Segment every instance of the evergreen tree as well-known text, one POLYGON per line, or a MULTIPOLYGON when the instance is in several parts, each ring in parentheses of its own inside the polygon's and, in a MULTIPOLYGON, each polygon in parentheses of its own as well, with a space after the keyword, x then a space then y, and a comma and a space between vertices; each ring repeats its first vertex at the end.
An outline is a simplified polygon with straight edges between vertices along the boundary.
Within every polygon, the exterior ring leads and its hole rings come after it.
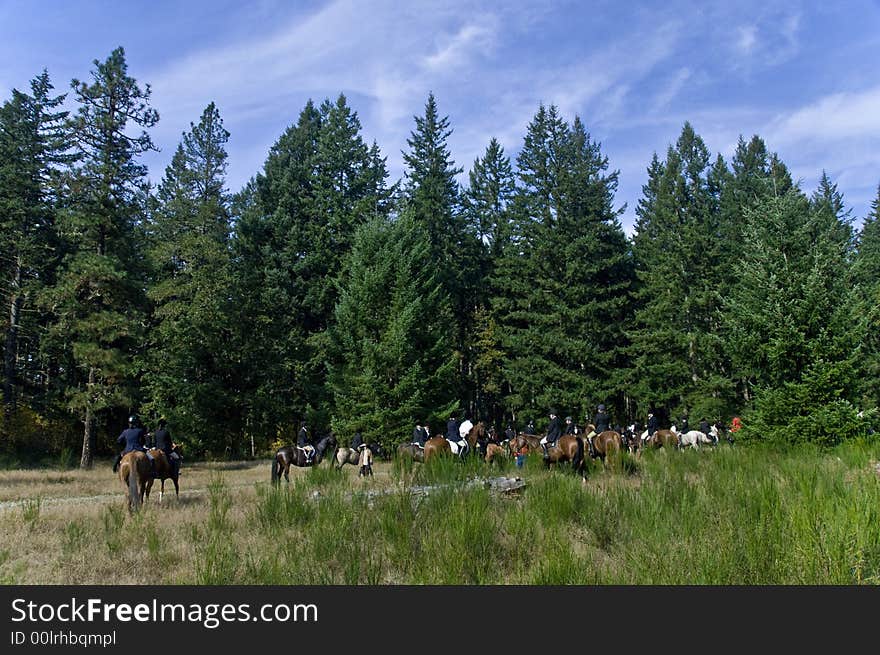
POLYGON ((467 229, 465 214, 462 210, 459 186, 455 178, 463 169, 456 167, 446 142, 452 133, 448 117, 441 117, 433 94, 429 94, 423 116, 414 116, 415 128, 407 140, 410 151, 402 154, 406 165, 402 210, 425 228, 430 242, 428 260, 437 266, 441 282, 452 303, 455 337, 453 346, 458 355, 457 371, 453 374, 459 398, 467 399, 468 411, 472 414, 475 409, 472 391, 465 382, 472 377, 472 355, 470 347, 473 333, 472 317, 479 306, 480 269, 478 265, 481 250, 477 235, 467 229))
POLYGON ((136 401, 132 360, 142 340, 145 277, 141 231, 146 197, 146 169, 136 158, 154 146, 146 130, 131 136, 131 127, 150 128, 158 121, 158 113, 149 107, 150 87, 140 88, 128 74, 123 48, 116 48, 103 63, 95 59, 91 85, 74 79, 71 85, 80 107, 72 123, 76 149, 81 161, 70 180, 71 207, 58 218, 70 250, 57 283, 47 294, 47 301, 56 318, 51 334, 61 343, 70 344, 69 354, 77 377, 69 382, 69 406, 83 419, 84 431, 81 466, 90 468, 96 445, 96 421, 100 411, 115 407, 131 408, 136 401))
POLYGON ((239 196, 234 241, 234 275, 241 333, 235 338, 244 363, 240 378, 249 430, 278 437, 304 415, 313 423, 327 425, 332 414, 331 395, 326 386, 328 334, 338 296, 335 284, 357 226, 374 216, 389 212, 391 191, 386 188, 387 170, 375 144, 368 148, 360 136, 360 121, 341 95, 335 103, 325 102, 318 109, 310 100, 294 125, 285 132, 271 150, 262 171, 239 196), (253 334, 263 335, 254 341, 253 334))
POLYGON ((614 373, 621 346, 620 327, 630 280, 626 241, 613 202, 618 173, 607 174, 608 162, 597 143, 593 142, 577 117, 570 128, 559 116, 556 107, 541 106, 530 124, 517 162, 519 182, 514 203, 514 224, 492 282, 492 311, 499 328, 501 349, 505 354, 506 401, 514 419, 523 411, 542 416, 549 407, 565 407, 568 411, 585 410, 599 402, 618 402, 619 381, 614 373))
POLYGON ((488 414, 491 421, 500 422, 503 418, 501 393, 503 388, 503 353, 500 346, 498 325, 489 307, 489 299, 494 295, 491 286, 496 267, 510 238, 511 212, 515 187, 515 180, 510 160, 504 153, 503 148, 494 137, 490 142, 483 157, 476 160, 469 174, 470 184, 463 196, 463 206, 467 222, 467 229, 474 238, 474 242, 479 253, 476 264, 476 307, 470 320, 474 330, 469 331, 466 346, 467 360, 471 362, 469 385, 474 395, 474 405, 482 415, 488 414))
POLYGON ((147 294, 155 304, 149 349, 144 360, 144 379, 151 409, 166 416, 181 434, 191 451, 220 450, 234 444, 233 437, 242 431, 235 399, 235 367, 228 349, 232 331, 229 237, 230 226, 229 199, 225 187, 227 160, 225 145, 229 137, 216 106, 212 102, 204 111, 198 124, 185 133, 158 189, 151 230, 150 259, 156 276, 147 294))
POLYGON ((53 87, 45 70, 31 81, 31 95, 13 89, 11 99, 0 106, 0 253, 0 286, 4 293, 3 332, 3 391, 4 417, 13 411, 23 387, 29 387, 33 395, 47 380, 39 371, 41 319, 34 311, 35 301, 43 287, 53 281, 59 260, 60 250, 55 227, 55 217, 57 205, 56 188, 61 170, 70 163, 69 140, 65 126, 68 113, 59 109, 65 96, 51 96, 53 87))
POLYGON ((873 202, 871 210, 865 219, 859 234, 857 251, 853 267, 853 280, 860 297, 862 309, 858 314, 865 316, 868 324, 863 345, 863 369, 864 373, 863 402, 868 407, 880 407, 880 186, 876 197, 873 202))
POLYGON ((785 442, 809 441, 830 444, 855 433, 857 423, 853 404, 858 386, 859 343, 864 332, 864 322, 857 317, 858 298, 847 282, 848 244, 839 238, 844 224, 829 222, 827 208, 811 203, 795 186, 745 211, 744 247, 737 267, 738 281, 727 304, 727 318, 734 364, 756 389, 755 409, 746 422, 746 437, 774 439, 785 442))
POLYGON ((455 363, 448 328, 451 321, 450 303, 440 283, 437 268, 427 263, 431 243, 423 225, 408 215, 392 221, 379 217, 363 225, 356 235, 354 246, 341 277, 340 298, 335 311, 335 324, 330 333, 335 364, 330 377, 336 408, 332 429, 338 434, 351 434, 359 428, 366 440, 374 440, 389 449, 410 433, 413 422, 446 417, 457 405, 451 381, 455 363))
POLYGON ((661 407, 673 413, 688 412, 708 416, 721 416, 732 401, 733 389, 725 362, 721 302, 724 279, 722 201, 724 183, 729 179, 724 161, 717 159, 711 166, 707 147, 687 122, 674 148, 670 147, 663 163, 655 156, 649 169, 649 180, 639 205, 634 247, 639 283, 635 296, 636 307, 631 339, 633 393, 640 403, 642 414, 651 407, 661 407))

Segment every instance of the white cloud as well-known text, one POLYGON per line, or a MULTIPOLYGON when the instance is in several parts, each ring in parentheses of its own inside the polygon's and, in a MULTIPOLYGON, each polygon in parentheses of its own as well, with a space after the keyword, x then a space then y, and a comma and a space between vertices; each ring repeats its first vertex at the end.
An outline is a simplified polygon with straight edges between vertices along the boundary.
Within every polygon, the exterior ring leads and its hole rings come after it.
POLYGON ((751 54, 757 43, 757 27, 753 25, 749 25, 738 28, 738 37, 736 43, 736 47, 742 54, 747 55, 751 54))
POLYGON ((439 71, 455 69, 463 65, 474 54, 485 53, 491 50, 495 42, 497 24, 493 16, 484 16, 480 22, 469 23, 462 26, 452 38, 443 39, 448 42, 437 51, 423 58, 424 66, 431 71, 439 71))
POLYGON ((770 127, 769 133, 775 141, 781 144, 817 141, 834 142, 843 139, 880 139, 880 86, 860 92, 848 92, 831 94, 791 113, 777 118, 770 127))

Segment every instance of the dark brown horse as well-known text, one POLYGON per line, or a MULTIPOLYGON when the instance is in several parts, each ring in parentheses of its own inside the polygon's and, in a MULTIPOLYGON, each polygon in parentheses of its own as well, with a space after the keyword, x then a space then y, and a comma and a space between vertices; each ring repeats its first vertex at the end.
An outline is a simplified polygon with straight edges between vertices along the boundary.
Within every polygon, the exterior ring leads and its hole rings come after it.
POLYGON ((292 464, 298 467, 309 467, 318 466, 327 452, 333 452, 337 443, 332 433, 319 440, 315 447, 315 454, 310 462, 301 448, 292 446, 284 446, 277 451, 272 463, 271 479, 273 483, 279 482, 282 474, 287 482, 289 482, 289 469, 292 464))
POLYGON ((646 446, 651 446, 655 448, 670 448, 677 449, 679 445, 679 439, 677 433, 671 430, 664 429, 662 430, 657 430, 654 435, 646 440, 646 446))
MULTIPOLYGON (((174 485, 176 498, 179 498, 179 485, 178 481, 179 471, 179 465, 171 461, 163 450, 157 448, 153 448, 148 451, 148 455, 153 458, 153 475, 147 483, 145 491, 145 499, 149 498, 154 479, 159 479, 161 483, 159 498, 161 504, 164 494, 164 486, 165 480, 170 478, 174 485)), ((174 444, 172 448, 172 453, 176 453, 180 457, 178 445, 174 444)))
POLYGON ((152 483, 151 465, 147 456, 143 450, 135 450, 127 453, 123 456, 118 468, 119 478, 128 489, 127 504, 130 512, 137 512, 143 503, 148 483, 152 483))

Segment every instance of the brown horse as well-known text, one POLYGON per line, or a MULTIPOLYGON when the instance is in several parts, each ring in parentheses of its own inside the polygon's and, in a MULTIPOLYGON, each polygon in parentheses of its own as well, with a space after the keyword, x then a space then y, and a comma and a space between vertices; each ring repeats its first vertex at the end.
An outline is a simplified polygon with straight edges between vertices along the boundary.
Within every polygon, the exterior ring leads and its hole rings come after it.
POLYGON ((503 461, 506 457, 507 451, 501 444, 493 443, 489 443, 486 448, 485 461, 490 464, 503 461))
POLYGON ((600 458, 605 465, 607 462, 606 458, 610 456, 613 460, 620 454, 623 448, 621 434, 612 430, 608 430, 593 436, 590 451, 591 458, 600 458))
POLYGON ((575 435, 562 435, 553 447, 548 448, 547 452, 547 456, 544 460, 548 469, 553 464, 557 464, 570 461, 573 471, 582 472, 584 464, 584 446, 583 439, 575 435))
MULTIPOLYGON (((148 500, 154 479, 160 479, 161 483, 159 498, 160 505, 164 495, 164 486, 165 480, 170 478, 174 485, 176 498, 179 498, 179 485, 178 480, 179 470, 179 466, 170 460, 163 450, 157 448, 153 448, 148 451, 149 456, 153 458, 153 475, 147 483, 144 498, 148 500)), ((178 445, 174 444, 171 452, 179 454, 178 445)))
POLYGON ((315 453, 311 462, 307 459, 303 450, 299 447, 287 446, 280 448, 273 459, 272 464, 271 479, 273 483, 279 482, 282 474, 287 482, 289 482, 289 469, 291 465, 302 467, 318 466, 327 452, 332 452, 338 443, 332 433, 319 440, 315 447, 315 453))
POLYGON ((433 457, 452 455, 452 449, 447 439, 442 436, 438 435, 427 440, 424 445, 423 461, 426 463, 433 457))
POLYGON ((137 512, 143 503, 148 483, 152 483, 151 465, 144 450, 135 450, 127 453, 123 456, 118 468, 119 478, 128 489, 127 504, 130 512, 137 512))
POLYGON ((671 448, 676 449, 679 445, 679 439, 677 433, 671 430, 664 429, 662 430, 657 430, 653 436, 646 440, 646 446, 650 445, 655 448, 671 448))
POLYGON ((525 433, 518 433, 514 438, 508 441, 507 445, 509 455, 514 456, 522 451, 523 447, 527 448, 529 453, 541 452, 540 441, 541 437, 537 435, 532 435, 525 433))

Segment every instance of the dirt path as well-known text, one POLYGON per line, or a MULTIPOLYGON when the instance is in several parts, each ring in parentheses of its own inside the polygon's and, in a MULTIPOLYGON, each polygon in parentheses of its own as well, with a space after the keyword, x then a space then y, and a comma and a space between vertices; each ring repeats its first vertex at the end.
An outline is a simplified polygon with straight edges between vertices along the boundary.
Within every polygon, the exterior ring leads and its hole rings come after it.
MULTIPOLYGON (((100 501, 125 499, 125 493, 120 490, 119 492, 85 496, 36 498, 29 498, 0 502, 0 512, 11 510, 38 502, 41 508, 67 504, 96 503, 100 501)), ((180 490, 179 497, 185 497, 202 495, 210 491, 206 488, 197 488, 196 489, 180 490)), ((226 484, 225 487, 232 488, 253 487, 253 482, 244 483, 226 484)), ((151 492, 149 503, 158 505, 158 491, 154 488, 151 492)), ((166 489, 165 496, 173 496, 173 484, 170 491, 166 489)))

